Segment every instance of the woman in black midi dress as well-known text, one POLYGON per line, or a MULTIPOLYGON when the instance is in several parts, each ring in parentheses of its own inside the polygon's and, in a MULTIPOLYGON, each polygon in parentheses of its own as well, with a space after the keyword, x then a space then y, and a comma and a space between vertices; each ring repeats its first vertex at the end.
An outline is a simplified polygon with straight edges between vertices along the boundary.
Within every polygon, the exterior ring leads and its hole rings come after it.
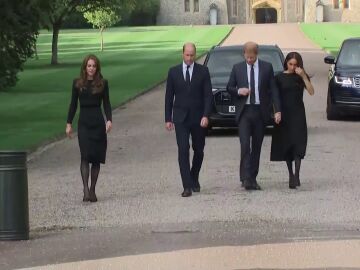
POLYGON ((287 55, 284 64, 284 72, 277 75, 275 80, 279 90, 281 102, 282 118, 280 124, 274 126, 271 149, 271 161, 286 161, 289 173, 289 188, 294 189, 301 184, 299 176, 301 163, 301 159, 305 158, 307 143, 307 127, 305 109, 303 101, 303 93, 305 88, 311 96, 314 94, 314 89, 310 81, 309 77, 303 69, 303 63, 301 55, 296 52, 292 52, 287 55), (293 170, 293 161, 295 164, 295 173, 293 170))
POLYGON ((108 82, 102 78, 100 63, 97 57, 93 55, 89 55, 84 59, 81 70, 80 78, 73 81, 71 102, 69 107, 66 130, 67 135, 71 138, 72 130, 72 122, 76 112, 78 101, 80 102, 80 112, 78 124, 78 139, 81 155, 81 162, 80 169, 83 182, 84 192, 83 201, 97 202, 97 198, 95 192, 95 188, 100 168, 100 163, 105 164, 107 144, 107 133, 111 130, 112 124, 112 118, 111 107, 109 97, 109 93, 108 82), (101 109, 101 104, 103 104, 104 111, 106 118, 106 124, 101 109), (88 183, 89 175, 91 179, 91 184, 89 189, 88 183), (92 164, 90 173, 90 163, 92 164))

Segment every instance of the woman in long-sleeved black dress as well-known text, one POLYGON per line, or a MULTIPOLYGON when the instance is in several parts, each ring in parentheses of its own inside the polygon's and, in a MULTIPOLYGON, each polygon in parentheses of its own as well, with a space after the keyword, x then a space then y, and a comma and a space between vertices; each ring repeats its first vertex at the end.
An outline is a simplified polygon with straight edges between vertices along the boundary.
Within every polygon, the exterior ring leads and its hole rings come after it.
POLYGON ((102 79, 100 63, 97 57, 93 55, 88 55, 83 61, 81 69, 80 78, 74 80, 72 87, 72 96, 67 118, 66 133, 71 138, 72 130, 72 122, 76 112, 78 101, 80 102, 80 112, 78 124, 78 139, 81 155, 81 163, 80 168, 84 189, 84 194, 83 201, 97 202, 97 198, 95 193, 95 189, 100 169, 100 163, 105 164, 107 144, 107 133, 111 130, 112 124, 112 115, 109 97, 109 89, 107 80, 102 79), (101 108, 102 103, 106 119, 106 123, 101 108), (91 179, 91 184, 89 189, 88 183, 89 175, 91 179), (92 164, 90 172, 90 163, 92 164))
POLYGON ((271 157, 271 161, 286 161, 289 173, 289 188, 294 189, 301 184, 299 175, 300 171, 301 161, 305 156, 307 144, 307 127, 304 103, 303 102, 303 93, 305 88, 310 95, 314 95, 314 89, 306 72, 304 71, 302 58, 300 54, 296 52, 290 52, 287 56, 284 62, 284 72, 277 75, 275 79, 280 92, 282 115, 282 119, 280 125, 275 125, 272 136, 271 157), (295 173, 293 170, 293 161, 295 164, 295 173))

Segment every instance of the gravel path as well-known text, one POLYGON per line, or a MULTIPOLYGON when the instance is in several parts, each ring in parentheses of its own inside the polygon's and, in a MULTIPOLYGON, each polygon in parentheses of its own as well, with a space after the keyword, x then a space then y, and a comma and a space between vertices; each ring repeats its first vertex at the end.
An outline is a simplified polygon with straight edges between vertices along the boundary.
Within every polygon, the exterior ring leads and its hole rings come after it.
POLYGON ((101 168, 97 191, 99 202, 94 204, 83 203, 79 164, 79 154, 77 139, 59 141, 31 155, 28 169, 29 183, 30 223, 32 231, 56 229, 89 227, 96 228, 129 225, 140 226, 170 224, 185 224, 195 222, 228 221, 237 221, 254 223, 266 227, 266 223, 298 224, 336 226, 351 228, 360 226, 360 193, 358 161, 360 157, 359 141, 360 121, 340 121, 330 122, 325 119, 327 72, 328 66, 323 63, 324 53, 307 39, 299 30, 297 24, 280 24, 272 26, 247 25, 236 27, 224 45, 241 43, 248 40, 252 40, 262 43, 278 44, 284 51, 295 49, 302 53, 308 72, 313 75, 312 79, 316 92, 315 97, 305 97, 309 130, 308 155, 303 163, 302 178, 302 187, 296 191, 287 189, 287 171, 284 163, 269 163, 271 137, 267 135, 264 141, 259 178, 263 191, 257 192, 246 192, 240 186, 238 177, 239 155, 239 143, 236 132, 230 130, 219 131, 207 138, 203 168, 200 177, 202 192, 186 199, 179 197, 182 190, 177 160, 177 149, 174 133, 169 133, 164 130, 163 116, 164 84, 160 85, 150 92, 114 111, 112 132, 109 136, 107 164, 101 168))

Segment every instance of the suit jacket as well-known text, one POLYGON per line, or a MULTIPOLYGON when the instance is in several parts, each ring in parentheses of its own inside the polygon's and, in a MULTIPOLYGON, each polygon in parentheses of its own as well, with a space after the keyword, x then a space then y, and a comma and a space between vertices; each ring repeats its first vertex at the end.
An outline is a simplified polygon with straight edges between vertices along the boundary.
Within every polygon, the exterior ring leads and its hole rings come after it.
POLYGON ((194 63, 193 71, 190 86, 185 81, 183 73, 183 68, 182 64, 170 68, 168 73, 165 98, 165 122, 183 123, 185 120, 200 123, 202 117, 208 117, 212 110, 212 105, 213 99, 210 75, 207 67, 194 63))
MULTIPOLYGON (((275 82, 272 64, 259 59, 259 71, 258 86, 260 102, 260 107, 264 124, 267 124, 271 123, 271 117, 272 113, 281 112, 280 103, 279 91, 275 82)), ((247 71, 247 65, 245 61, 239 63, 234 65, 231 73, 227 87, 227 91, 232 95, 237 110, 236 117, 236 121, 239 123, 240 118, 247 101, 248 96, 242 96, 238 95, 238 88, 249 88, 249 85, 247 71)))

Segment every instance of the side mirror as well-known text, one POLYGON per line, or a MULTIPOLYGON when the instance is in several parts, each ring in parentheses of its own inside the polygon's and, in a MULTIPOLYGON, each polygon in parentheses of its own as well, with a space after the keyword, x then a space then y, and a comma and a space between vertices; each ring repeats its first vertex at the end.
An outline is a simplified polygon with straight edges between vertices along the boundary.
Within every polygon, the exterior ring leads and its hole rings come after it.
POLYGON ((324 58, 324 62, 327 64, 334 64, 335 62, 335 57, 330 55, 331 56, 327 56, 324 58))

